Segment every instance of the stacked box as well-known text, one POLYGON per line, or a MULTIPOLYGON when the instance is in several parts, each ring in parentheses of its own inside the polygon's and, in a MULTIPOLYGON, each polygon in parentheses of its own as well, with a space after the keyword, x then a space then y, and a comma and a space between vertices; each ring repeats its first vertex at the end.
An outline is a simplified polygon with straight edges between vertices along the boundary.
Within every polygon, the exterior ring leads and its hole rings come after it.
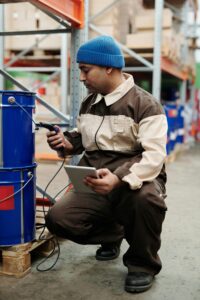
MULTIPOLYGON (((105 34, 111 35, 119 41, 125 44, 126 40, 126 34, 130 33, 134 27, 134 22, 135 16, 142 7, 142 0, 124 0, 118 2, 109 9, 104 11, 103 13, 95 18, 91 22, 96 26, 105 34)), ((100 1, 90 0, 90 9, 89 13, 91 18, 92 17, 99 13, 106 8, 115 1, 111 0, 104 0, 100 1)), ((89 36, 91 38, 99 35, 91 30, 89 36)))
MULTIPOLYGON (((34 6, 26 2, 22 3, 9 4, 5 5, 5 31, 22 31, 33 30, 54 29, 58 28, 59 24, 51 18, 41 11, 34 6)), ((9 36, 5 38, 5 50, 13 50, 20 51, 27 48, 36 43, 36 41, 44 35, 21 35, 16 36, 9 36)), ((61 49, 61 34, 51 34, 39 44, 38 48, 43 50, 47 49, 50 50, 61 49)))
MULTIPOLYGON (((5 30, 8 31, 19 31, 32 30, 36 30, 35 15, 35 13, 36 9, 31 5, 27 3, 18 3, 20 4, 14 3, 16 4, 9 4, 5 5, 5 30)), ((31 35, 24 37, 23 35, 19 36, 7 36, 5 39, 5 49, 8 50, 12 49, 13 50, 21 50, 34 43, 35 41, 35 36, 31 35)))
MULTIPOLYGON (((155 20, 155 9, 142 9, 135 19, 135 32, 127 35, 126 42, 127 47, 141 52, 144 49, 150 51, 148 52, 153 52, 154 44, 155 20)), ((168 57, 171 60, 176 63, 181 63, 181 49, 184 43, 184 37, 180 30, 180 24, 179 27, 173 19, 173 14, 171 10, 167 8, 163 9, 162 28, 162 32, 161 39, 162 37, 161 48, 162 56, 168 57)))

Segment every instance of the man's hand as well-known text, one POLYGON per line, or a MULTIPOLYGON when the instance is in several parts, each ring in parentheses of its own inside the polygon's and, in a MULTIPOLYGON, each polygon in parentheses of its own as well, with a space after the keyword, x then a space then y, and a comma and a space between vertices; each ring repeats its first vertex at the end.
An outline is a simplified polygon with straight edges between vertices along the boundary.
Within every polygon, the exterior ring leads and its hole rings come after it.
POLYGON ((91 177, 86 177, 84 181, 84 183, 90 187, 96 192, 100 194, 105 195, 112 191, 115 188, 123 184, 121 180, 114 174, 109 170, 106 168, 102 169, 97 170, 98 175, 99 177, 98 179, 91 177))
POLYGON ((55 126, 58 130, 57 134, 56 131, 49 131, 47 134, 47 143, 49 144, 50 148, 54 150, 59 152, 62 148, 63 155, 64 153, 65 155, 70 154, 73 149, 73 145, 65 138, 62 132, 59 127, 55 125, 55 126))

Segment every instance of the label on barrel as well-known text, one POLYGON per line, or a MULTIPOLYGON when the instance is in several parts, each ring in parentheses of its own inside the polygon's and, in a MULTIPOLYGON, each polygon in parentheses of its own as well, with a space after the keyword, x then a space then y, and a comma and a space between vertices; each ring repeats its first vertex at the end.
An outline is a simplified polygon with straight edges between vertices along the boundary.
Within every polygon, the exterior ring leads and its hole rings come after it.
POLYGON ((14 186, 0 186, 0 210, 14 210, 14 186))

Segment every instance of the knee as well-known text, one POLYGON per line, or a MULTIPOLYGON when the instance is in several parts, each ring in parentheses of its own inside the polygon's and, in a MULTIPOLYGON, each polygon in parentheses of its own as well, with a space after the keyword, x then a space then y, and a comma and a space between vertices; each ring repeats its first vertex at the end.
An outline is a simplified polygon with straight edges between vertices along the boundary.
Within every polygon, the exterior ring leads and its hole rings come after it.
POLYGON ((137 208, 138 209, 142 210, 146 209, 149 205, 149 200, 148 202, 149 197, 149 193, 145 189, 141 188, 136 194, 134 197, 134 201, 135 205, 137 208))
POLYGON ((92 223, 88 221, 88 217, 83 214, 80 214, 80 212, 71 211, 69 210, 68 212, 60 210, 53 206, 46 216, 45 218, 46 220, 46 225, 50 232, 57 235, 71 240, 77 242, 79 242, 85 239, 90 233, 92 229, 92 223))

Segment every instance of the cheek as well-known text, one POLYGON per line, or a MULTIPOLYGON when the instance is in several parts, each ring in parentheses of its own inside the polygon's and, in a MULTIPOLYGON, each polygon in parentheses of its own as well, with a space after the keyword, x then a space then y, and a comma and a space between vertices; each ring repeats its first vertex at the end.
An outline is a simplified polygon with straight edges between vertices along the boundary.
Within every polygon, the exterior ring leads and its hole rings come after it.
POLYGON ((89 83, 96 86, 97 85, 98 85, 100 81, 99 77, 95 74, 93 75, 91 75, 87 77, 87 79, 88 83, 89 83))

